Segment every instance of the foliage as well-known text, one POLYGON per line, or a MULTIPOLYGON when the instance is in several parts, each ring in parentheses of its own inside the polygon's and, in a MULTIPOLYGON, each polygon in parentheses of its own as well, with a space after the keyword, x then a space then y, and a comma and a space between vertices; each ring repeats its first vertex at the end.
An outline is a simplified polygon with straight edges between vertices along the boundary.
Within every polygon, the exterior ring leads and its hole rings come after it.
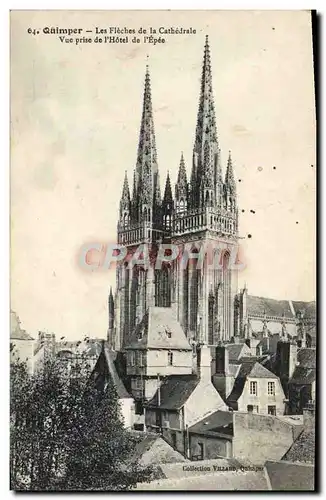
POLYGON ((97 384, 94 377, 90 378, 86 358, 74 363, 73 376, 71 370, 67 370, 62 360, 49 356, 38 371, 33 376, 29 375, 25 364, 14 360, 11 365, 11 405, 10 412, 11 434, 11 454, 10 458, 11 488, 15 490, 42 491, 47 490, 127 490, 142 481, 150 480, 153 472, 150 468, 143 469, 135 462, 131 460, 136 444, 135 438, 124 428, 118 398, 110 377, 106 377, 104 384, 97 384))

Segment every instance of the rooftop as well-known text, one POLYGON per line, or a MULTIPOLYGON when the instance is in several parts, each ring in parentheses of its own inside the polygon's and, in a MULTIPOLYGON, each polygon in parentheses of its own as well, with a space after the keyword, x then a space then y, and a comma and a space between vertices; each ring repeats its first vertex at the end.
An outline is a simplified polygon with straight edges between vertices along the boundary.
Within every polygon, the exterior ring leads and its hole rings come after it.
POLYGON ((221 433, 233 436, 233 412, 223 411, 218 411, 206 417, 202 420, 189 428, 189 432, 195 434, 214 435, 214 433, 221 433))
POLYGON ((21 323, 19 317, 16 312, 12 311, 10 311, 10 339, 21 340, 34 340, 33 337, 24 330, 21 327, 21 323))
POLYGON ((149 307, 148 311, 144 316, 143 320, 138 324, 133 332, 130 340, 126 346, 126 349, 130 348, 137 349, 177 349, 191 351, 192 349, 185 335, 181 326, 174 316, 172 308, 156 307, 149 307))
POLYGON ((183 406, 199 383, 199 378, 195 375, 173 375, 166 377, 160 388, 160 404, 158 404, 158 390, 154 396, 146 405, 148 407, 158 407, 173 410, 179 410, 183 406))

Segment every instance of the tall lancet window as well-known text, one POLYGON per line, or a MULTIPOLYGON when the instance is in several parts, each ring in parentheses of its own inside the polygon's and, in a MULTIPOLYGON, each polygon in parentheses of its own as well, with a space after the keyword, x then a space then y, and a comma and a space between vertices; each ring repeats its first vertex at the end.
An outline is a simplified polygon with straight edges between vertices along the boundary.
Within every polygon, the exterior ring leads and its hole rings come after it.
POLYGON ((213 346, 214 342, 214 319, 215 301, 214 294, 210 292, 208 299, 208 344, 213 346))
POLYGON ((123 273, 122 281, 122 285, 124 288, 124 298, 123 303, 124 301, 123 307, 120 309, 123 315, 122 319, 122 323, 124 326, 123 330, 124 334, 124 341, 126 341, 129 334, 130 307, 129 289, 130 279, 130 273, 127 262, 125 262, 122 269, 122 275, 123 273))
MULTIPOLYGON (((197 335, 197 322, 198 300, 198 285, 199 271, 197 268, 198 258, 193 258, 189 260, 189 265, 188 263, 189 271, 188 277, 189 283, 189 329, 193 334, 197 335)), ((191 250, 191 254, 197 254, 198 250, 195 248, 191 250)))
POLYGON ((185 261, 186 254, 184 252, 184 258, 180 261, 182 277, 182 309, 183 313, 182 320, 182 325, 186 334, 187 334, 189 325, 189 268, 189 263, 185 261))
POLYGON ((230 256, 229 252, 225 251, 222 257, 222 273, 223 305, 223 333, 224 339, 229 339, 231 334, 231 326, 230 322, 231 314, 231 307, 233 306, 231 302, 231 279, 230 260, 230 256))
POLYGON ((131 331, 135 326, 137 321, 137 307, 139 304, 139 274, 137 266, 135 265, 132 270, 128 271, 128 273, 130 273, 132 277, 131 283, 130 304, 130 327, 131 331))
POLYGON ((171 307, 171 270, 169 266, 166 265, 161 267, 163 268, 155 271, 155 305, 159 307, 171 307))

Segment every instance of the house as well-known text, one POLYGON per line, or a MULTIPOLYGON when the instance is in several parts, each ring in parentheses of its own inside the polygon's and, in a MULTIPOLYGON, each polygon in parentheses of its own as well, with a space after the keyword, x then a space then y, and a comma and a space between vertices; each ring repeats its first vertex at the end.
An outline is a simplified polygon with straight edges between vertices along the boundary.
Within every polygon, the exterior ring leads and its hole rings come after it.
POLYGON ((222 458, 231 458, 254 464, 262 464, 268 459, 280 460, 292 445, 294 441, 301 432, 303 428, 302 420, 291 420, 286 417, 227 411, 217 411, 191 426, 187 431, 186 437, 188 444, 190 460, 204 460, 222 458))
POLYGON ((229 408, 237 411, 276 415, 283 415, 285 406, 284 400, 285 398, 283 389, 279 379, 276 375, 259 363, 256 358, 243 358, 233 363, 229 363, 229 356, 227 347, 219 345, 216 349, 216 372, 212 378, 213 384, 224 400, 229 408))
POLYGON ((214 459, 222 457, 229 458, 233 458, 233 412, 227 411, 217 411, 198 422, 188 429, 189 451, 189 458, 192 460, 201 460, 214 459))
POLYGON ((152 398, 161 382, 161 378, 174 375, 177 376, 191 375, 193 371, 193 351, 183 331, 181 326, 175 318, 172 308, 156 307, 150 307, 142 320, 136 327, 132 333, 131 337, 125 347, 126 357, 126 374, 130 378, 131 392, 136 401, 141 403, 152 398))
POLYGON ((218 409, 223 410, 227 409, 225 404, 211 382, 211 362, 210 349, 204 345, 197 351, 197 373, 190 375, 173 375, 166 377, 156 392, 154 396, 145 406, 145 424, 147 430, 161 433, 165 440, 181 453, 188 454, 185 432, 187 428, 193 425, 204 417, 213 413, 218 409))
POLYGON ((116 352, 112 351, 106 346, 104 340, 102 343, 102 349, 96 363, 90 378, 90 383, 92 383, 98 388, 105 390, 106 385, 111 381, 115 388, 118 398, 125 427, 129 429, 133 427, 135 418, 134 401, 132 397, 128 392, 118 372, 119 371, 118 362, 118 357, 116 352))
POLYGON ((34 353, 34 365, 36 369, 42 366, 47 357, 57 358, 65 371, 72 375, 82 367, 84 369, 91 372, 95 365, 101 351, 102 340, 100 339, 85 337, 84 339, 76 340, 67 340, 63 335, 58 341, 55 334, 39 331, 37 341, 35 342, 34 353))
POLYGON ((10 355, 11 361, 18 360, 25 362, 28 370, 31 375, 34 371, 34 346, 35 342, 34 338, 23 329, 21 327, 21 322, 16 312, 12 311, 10 313, 10 355))

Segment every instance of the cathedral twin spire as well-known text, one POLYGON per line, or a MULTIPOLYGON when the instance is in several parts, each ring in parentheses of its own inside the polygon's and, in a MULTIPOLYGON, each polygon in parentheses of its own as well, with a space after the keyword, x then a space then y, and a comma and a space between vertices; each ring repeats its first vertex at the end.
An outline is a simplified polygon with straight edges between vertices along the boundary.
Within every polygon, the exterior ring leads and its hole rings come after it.
MULTIPOLYGON (((206 206, 221 206, 225 197, 236 196, 236 190, 232 162, 230 153, 227 165, 225 183, 222 178, 221 157, 218 143, 215 110, 213 95, 211 66, 208 36, 206 36, 203 63, 200 94, 193 154, 193 162, 190 183, 188 184, 184 158, 182 153, 175 191, 176 207, 194 209, 206 206)), ((132 199, 130 194, 127 176, 125 177, 120 205, 120 221, 122 216, 126 217, 129 208, 128 216, 131 223, 141 223, 144 219, 154 224, 162 221, 164 209, 161 198, 153 115, 151 88, 149 69, 147 64, 146 69, 142 113, 136 167, 134 174, 132 199)), ((167 205, 167 199, 173 205, 173 200, 170 177, 168 173, 163 200, 163 205, 167 205)))

